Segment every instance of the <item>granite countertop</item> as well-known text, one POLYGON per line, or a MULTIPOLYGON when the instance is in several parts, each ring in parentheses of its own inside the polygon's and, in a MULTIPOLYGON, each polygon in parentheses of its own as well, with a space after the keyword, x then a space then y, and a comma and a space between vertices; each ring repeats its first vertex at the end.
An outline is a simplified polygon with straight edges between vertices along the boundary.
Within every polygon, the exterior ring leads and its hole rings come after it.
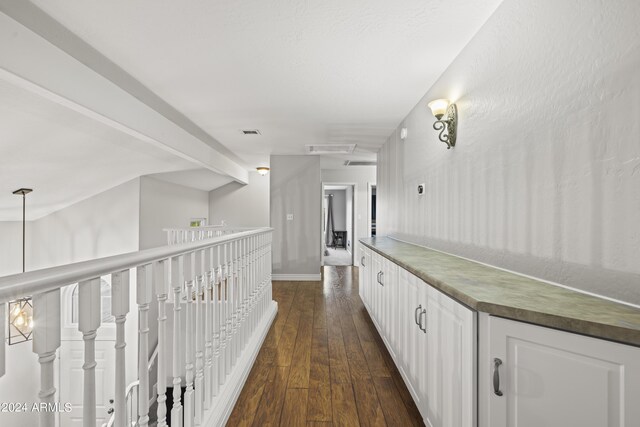
POLYGON ((585 294, 561 287, 419 246, 384 237, 374 237, 359 240, 366 246, 402 267, 449 296, 478 311, 498 316, 634 345, 640 346, 640 309, 585 294))

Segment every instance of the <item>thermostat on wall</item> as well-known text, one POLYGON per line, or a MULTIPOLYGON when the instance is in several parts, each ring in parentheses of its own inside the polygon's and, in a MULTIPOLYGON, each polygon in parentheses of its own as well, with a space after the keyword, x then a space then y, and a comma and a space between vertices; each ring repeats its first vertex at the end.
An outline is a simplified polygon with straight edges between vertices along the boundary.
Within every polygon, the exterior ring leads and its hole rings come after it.
POLYGON ((423 195, 425 190, 425 184, 419 184, 417 187, 418 196, 419 195, 423 195))

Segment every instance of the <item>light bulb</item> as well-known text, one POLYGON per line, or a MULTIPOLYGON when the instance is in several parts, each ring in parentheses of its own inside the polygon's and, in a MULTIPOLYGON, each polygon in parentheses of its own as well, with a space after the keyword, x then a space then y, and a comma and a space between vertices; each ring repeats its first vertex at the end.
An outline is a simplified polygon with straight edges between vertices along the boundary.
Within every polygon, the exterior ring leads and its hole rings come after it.
POLYGON ((34 324, 33 317, 30 317, 29 320, 28 325, 29 329, 33 330, 34 324))
POLYGON ((13 315, 16 316, 20 314, 21 310, 20 304, 18 302, 15 307, 13 311, 13 315))
POLYGON ((16 319, 15 318, 15 322, 16 326, 20 326, 24 325, 25 321, 23 314, 24 313, 20 313, 16 319))

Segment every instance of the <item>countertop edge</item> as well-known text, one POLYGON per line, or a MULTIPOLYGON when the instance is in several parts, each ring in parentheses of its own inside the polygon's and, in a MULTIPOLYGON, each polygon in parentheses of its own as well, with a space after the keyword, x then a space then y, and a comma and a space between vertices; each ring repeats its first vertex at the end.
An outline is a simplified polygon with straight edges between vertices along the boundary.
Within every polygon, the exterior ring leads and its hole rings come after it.
MULTIPOLYGON (((500 317, 587 336, 633 346, 640 347, 640 331, 630 328, 608 324, 588 321, 571 317, 551 314, 538 311, 494 304, 490 302, 480 301, 430 275, 426 272, 409 265, 378 248, 363 239, 359 239, 360 243, 418 277, 429 285, 453 299, 476 311, 500 317), (603 327, 607 329, 606 334, 601 330, 603 327)), ((398 241, 400 243, 414 246, 421 249, 432 250, 414 244, 398 241)))

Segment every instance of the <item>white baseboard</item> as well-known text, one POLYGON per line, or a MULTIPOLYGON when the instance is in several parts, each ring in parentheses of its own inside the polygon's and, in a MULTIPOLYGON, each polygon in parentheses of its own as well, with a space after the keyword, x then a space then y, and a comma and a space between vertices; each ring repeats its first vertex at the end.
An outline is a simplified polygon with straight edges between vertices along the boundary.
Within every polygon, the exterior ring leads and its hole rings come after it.
POLYGON ((277 313, 278 307, 277 302, 273 301, 270 308, 264 316, 229 376, 225 384, 221 387, 219 395, 215 399, 214 405, 204 415, 202 426, 211 427, 225 426, 228 420, 249 374, 265 338, 277 313))
POLYGON ((321 274, 319 273, 317 274, 272 274, 272 281, 321 281, 321 274))

